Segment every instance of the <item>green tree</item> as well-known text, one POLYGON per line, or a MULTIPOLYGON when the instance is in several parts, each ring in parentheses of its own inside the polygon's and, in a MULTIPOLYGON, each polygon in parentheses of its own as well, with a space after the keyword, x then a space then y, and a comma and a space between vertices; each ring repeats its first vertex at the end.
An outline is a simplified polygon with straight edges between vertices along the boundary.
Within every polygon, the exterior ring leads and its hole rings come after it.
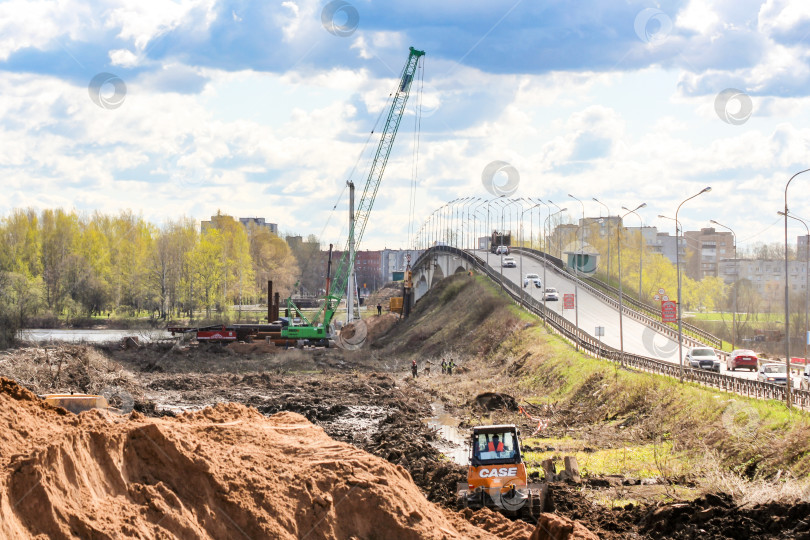
POLYGON ((200 292, 202 300, 202 305, 206 311, 206 317, 210 319, 212 309, 223 300, 221 296, 223 290, 221 286, 224 280, 225 272, 225 263, 222 256, 222 234, 217 228, 212 228, 201 234, 195 249, 188 253, 191 276, 197 288, 200 292))

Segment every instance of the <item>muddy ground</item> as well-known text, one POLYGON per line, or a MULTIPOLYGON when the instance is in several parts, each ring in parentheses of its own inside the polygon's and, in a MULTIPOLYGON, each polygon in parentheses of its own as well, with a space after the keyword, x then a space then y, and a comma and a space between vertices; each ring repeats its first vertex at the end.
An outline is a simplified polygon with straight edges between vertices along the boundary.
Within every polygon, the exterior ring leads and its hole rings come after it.
MULTIPOLYGON (((494 407, 480 407, 472 399, 482 386, 469 372, 464 386, 456 390, 438 375, 413 381, 404 361, 385 360, 366 351, 351 353, 338 350, 297 350, 236 354, 232 350, 194 346, 179 350, 163 344, 133 349, 110 347, 101 350, 84 346, 18 349, 0 354, 0 374, 10 375, 38 393, 59 391, 96 392, 112 388, 124 406, 130 405, 146 415, 163 416, 229 401, 248 405, 268 416, 281 411, 297 412, 323 428, 330 437, 353 445, 407 469, 429 500, 453 509, 456 483, 466 480, 464 468, 449 461, 437 448, 439 435, 424 421, 434 415, 437 407, 454 413, 467 424, 478 422, 517 421, 528 434, 535 427, 516 415, 509 400, 494 407)), ((632 505, 611 510, 597 505, 584 496, 581 487, 560 483, 551 485, 551 504, 557 514, 580 521, 602 538, 810 538, 810 505, 769 505, 739 509, 725 494, 709 494, 694 501, 632 505)), ((590 489, 599 489, 598 479, 591 479, 590 489)))

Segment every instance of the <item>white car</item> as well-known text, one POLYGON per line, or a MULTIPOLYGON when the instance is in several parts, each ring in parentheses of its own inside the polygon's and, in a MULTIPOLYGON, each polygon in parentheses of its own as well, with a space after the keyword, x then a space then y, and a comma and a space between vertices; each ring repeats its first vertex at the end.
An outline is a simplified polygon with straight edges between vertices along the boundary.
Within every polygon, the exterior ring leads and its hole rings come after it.
POLYGON ((544 301, 558 301, 559 297, 557 289, 552 287, 545 288, 544 297, 544 301))
POLYGON ((542 281, 537 273, 530 273, 525 275, 523 283, 523 287, 526 288, 530 282, 534 284, 536 288, 542 288, 542 281))
POLYGON ((510 256, 506 256, 502 258, 502 267, 507 268, 516 268, 517 266, 517 262, 515 258, 510 256))
POLYGON ((688 350, 685 359, 685 361, 691 368, 709 370, 720 373, 720 361, 714 349, 707 347, 693 347, 688 350))

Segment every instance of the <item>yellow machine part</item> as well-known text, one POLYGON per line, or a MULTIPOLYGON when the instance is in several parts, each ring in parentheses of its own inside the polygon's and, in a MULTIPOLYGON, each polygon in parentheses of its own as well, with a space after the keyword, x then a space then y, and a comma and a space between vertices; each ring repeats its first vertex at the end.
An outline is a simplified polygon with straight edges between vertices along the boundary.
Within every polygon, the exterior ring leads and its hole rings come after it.
POLYGON ((389 301, 389 308, 391 312, 397 313, 401 313, 403 308, 403 297, 391 297, 389 301))
POLYGON ((100 395, 76 394, 49 394, 40 397, 47 403, 54 406, 63 408, 76 414, 85 411, 96 408, 101 409, 109 409, 109 404, 105 397, 100 395))

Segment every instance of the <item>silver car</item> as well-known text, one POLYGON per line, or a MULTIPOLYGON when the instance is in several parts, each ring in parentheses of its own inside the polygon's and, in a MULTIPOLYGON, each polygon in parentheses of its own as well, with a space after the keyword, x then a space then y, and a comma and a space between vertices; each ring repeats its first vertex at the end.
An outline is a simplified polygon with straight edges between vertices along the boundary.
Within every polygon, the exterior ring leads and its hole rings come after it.
POLYGON ((542 281, 538 274, 530 273, 525 275, 523 283, 523 287, 526 288, 530 282, 533 283, 536 288, 542 288, 542 281))
POLYGON ((688 350, 685 359, 691 368, 709 370, 719 373, 720 371, 720 361, 714 349, 709 347, 693 347, 688 350))
POLYGON ((785 385, 787 384, 787 368, 785 364, 779 363, 766 363, 761 366, 757 374, 757 380, 774 384, 785 385))

